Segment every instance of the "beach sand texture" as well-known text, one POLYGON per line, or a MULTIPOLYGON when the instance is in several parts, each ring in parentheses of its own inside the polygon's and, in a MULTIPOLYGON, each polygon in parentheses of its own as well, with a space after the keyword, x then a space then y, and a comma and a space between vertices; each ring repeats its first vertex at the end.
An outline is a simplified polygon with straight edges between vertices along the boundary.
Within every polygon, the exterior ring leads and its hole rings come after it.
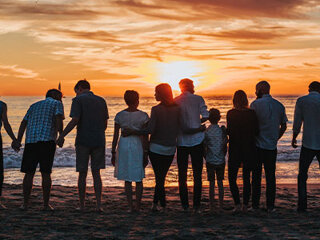
MULTIPOLYGON (((164 213, 154 213, 150 211, 153 194, 153 188, 145 188, 142 205, 142 210, 140 214, 127 214, 127 205, 123 187, 104 187, 103 194, 103 206, 106 213, 100 214, 94 212, 94 193, 92 187, 88 188, 87 203, 87 212, 81 213, 76 211, 78 197, 76 187, 53 186, 51 202, 55 208, 55 212, 46 212, 40 211, 42 204, 42 192, 40 187, 34 187, 31 199, 31 208, 27 211, 22 211, 18 209, 22 201, 22 192, 21 185, 12 185, 4 184, 4 202, 9 209, 0 211, 0 239, 320 239, 320 223, 319 219, 320 211, 320 185, 309 185, 308 190, 309 213, 301 214, 296 213, 297 192, 296 185, 278 185, 276 203, 277 211, 269 214, 263 209, 257 213, 233 214, 231 210, 213 214, 209 212, 208 187, 203 188, 202 214, 182 213, 177 187, 167 187, 168 212, 164 213)), ((229 189, 226 186, 225 195, 225 202, 227 207, 232 207, 233 203, 229 189)), ((262 191, 262 206, 265 202, 265 187, 262 191)))

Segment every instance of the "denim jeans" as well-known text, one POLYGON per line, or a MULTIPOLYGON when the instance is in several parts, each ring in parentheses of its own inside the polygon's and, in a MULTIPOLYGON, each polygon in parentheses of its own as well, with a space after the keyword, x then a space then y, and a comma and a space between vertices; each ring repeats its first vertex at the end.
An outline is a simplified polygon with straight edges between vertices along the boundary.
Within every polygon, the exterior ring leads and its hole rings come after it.
POLYGON ((302 146, 300 155, 299 164, 298 185, 298 210, 303 210, 307 209, 307 184, 306 184, 308 177, 308 171, 309 167, 315 156, 317 157, 318 161, 320 161, 320 150, 314 150, 306 148, 302 146))
POLYGON ((174 157, 174 155, 166 156, 168 155, 162 155, 149 151, 149 156, 155 175, 156 183, 153 203, 158 204, 159 200, 162 207, 166 207, 165 190, 165 179, 174 157))
POLYGON ((266 180, 266 189, 267 209, 274 209, 276 190, 276 179, 275 175, 276 167, 277 149, 273 150, 269 150, 257 148, 257 161, 255 167, 253 171, 252 192, 252 204, 253 208, 258 208, 260 203, 261 189, 261 182, 262 168, 262 164, 264 167, 265 174, 266 180))
POLYGON ((179 190, 181 203, 183 208, 188 208, 189 206, 188 195, 187 180, 188 158, 191 154, 191 160, 193 172, 194 185, 193 198, 193 207, 196 208, 200 207, 202 187, 202 180, 203 158, 203 143, 195 146, 189 147, 177 147, 177 159, 179 175, 179 190))

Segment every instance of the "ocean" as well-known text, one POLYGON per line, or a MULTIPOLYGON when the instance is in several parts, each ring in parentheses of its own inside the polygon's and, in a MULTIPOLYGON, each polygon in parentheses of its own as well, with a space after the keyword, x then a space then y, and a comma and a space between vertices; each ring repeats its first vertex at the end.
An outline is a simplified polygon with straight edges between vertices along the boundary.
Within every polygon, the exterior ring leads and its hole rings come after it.
MULTIPOLYGON (((278 155, 276 176, 278 183, 297 183, 298 163, 300 148, 294 149, 291 146, 292 126, 295 102, 298 96, 277 96, 276 99, 283 103, 286 108, 287 116, 289 121, 287 130, 278 145, 278 155)), ((74 141, 76 132, 74 129, 67 137, 63 148, 57 148, 52 176, 54 185, 75 186, 77 183, 77 174, 75 171, 75 158, 74 141)), ((116 113, 126 108, 123 98, 119 97, 106 97, 110 118, 106 135, 107 148, 106 151, 106 169, 101 172, 104 186, 123 186, 123 182, 116 180, 113 176, 113 167, 110 163, 110 155, 113 132, 114 118, 116 113)), ((23 175, 19 170, 21 163, 23 147, 18 154, 11 149, 11 141, 3 128, 2 131, 4 153, 5 183, 16 184, 21 184, 23 175)), ((15 134, 17 134, 20 123, 32 103, 44 99, 44 97, 12 97, 7 96, 0 99, 8 104, 8 118, 15 134)), ((222 117, 220 124, 226 125, 226 112, 232 108, 232 104, 231 97, 216 97, 204 97, 208 108, 214 107, 220 110, 222 117)), ((167 176, 166 186, 177 186, 178 173, 175 159, 167 176)), ((309 171, 308 183, 319 183, 319 162, 313 161, 309 171)), ((140 99, 139 109, 150 114, 151 107, 157 104, 154 98, 149 98, 145 97, 140 99)), ((63 101, 66 119, 64 121, 65 126, 70 120, 69 116, 72 99, 72 97, 64 97, 63 101)), ((146 177, 144 181, 145 186, 154 186, 154 176, 150 163, 146 170, 146 177)), ((38 186, 41 182, 40 174, 37 172, 34 183, 38 186)), ((192 185, 192 172, 189 170, 188 182, 192 185)), ((209 184, 206 180, 206 172, 204 167, 203 179, 205 184, 209 184)), ((88 174, 88 185, 92 185, 92 177, 88 174)), ((301 144, 301 133, 298 139, 298 143, 301 144)), ((255 98, 249 98, 250 103, 255 98)))

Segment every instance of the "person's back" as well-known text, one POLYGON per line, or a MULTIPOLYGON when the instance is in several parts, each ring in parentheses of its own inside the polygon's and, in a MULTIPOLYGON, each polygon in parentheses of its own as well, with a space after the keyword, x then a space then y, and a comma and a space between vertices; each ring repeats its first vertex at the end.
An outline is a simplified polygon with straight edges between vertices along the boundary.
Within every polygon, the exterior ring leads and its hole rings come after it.
POLYGON ((256 146, 265 149, 272 150, 276 149, 277 144, 279 137, 279 128, 281 124, 287 121, 285 113, 285 108, 280 102, 273 98, 268 94, 264 94, 262 97, 257 99, 251 103, 250 107, 255 110, 258 118, 259 124, 259 134, 256 139, 256 146))
POLYGON ((312 161, 316 156, 320 163, 320 82, 314 81, 309 86, 309 94, 305 96, 298 98, 295 108, 293 127, 292 147, 297 148, 297 143, 296 139, 301 129, 303 123, 303 131, 302 144, 299 162, 298 187, 298 211, 304 212, 307 208, 307 188, 308 170, 312 161))
POLYGON ((225 159, 227 140, 226 130, 224 126, 221 127, 217 124, 211 124, 207 129, 205 133, 205 139, 206 151, 205 158, 207 162, 217 165, 225 163, 225 159))
POLYGON ((72 110, 69 116, 79 118, 79 121, 77 125, 77 131, 76 144, 82 145, 90 147, 100 147, 105 145, 105 137, 106 121, 108 118, 108 111, 107 107, 106 102, 103 98, 93 94, 90 90, 78 96, 73 99, 72 110))
POLYGON ((168 105, 160 104, 153 107, 151 115, 155 114, 155 122, 154 126, 151 121, 151 126, 149 126, 151 135, 150 140, 151 143, 155 143, 160 144, 166 146, 176 146, 176 141, 180 123, 179 124, 180 114, 180 107, 176 104, 168 105))
POLYGON ((240 110, 236 109, 228 110, 227 117, 227 122, 228 126, 227 130, 229 137, 229 143, 230 151, 236 148, 250 151, 255 145, 255 138, 259 132, 257 119, 255 111, 251 109, 244 109, 240 110))
POLYGON ((299 132, 300 130, 301 122, 303 122, 303 136, 302 140, 303 146, 312 149, 316 150, 320 149, 320 93, 315 91, 311 91, 308 95, 298 98, 296 105, 296 113, 293 128, 294 132, 299 132))
POLYGON ((47 97, 46 99, 37 102, 31 105, 24 119, 28 121, 26 132, 26 143, 34 143, 42 141, 48 141, 56 139, 56 122, 55 116, 59 114, 63 115, 63 106, 61 102, 50 97, 47 97))
POLYGON ((202 97, 186 91, 179 96, 175 98, 175 102, 180 106, 181 112, 181 122, 183 125, 180 132, 178 136, 178 146, 185 146, 190 147, 201 143, 204 139, 204 132, 200 132, 189 134, 191 133, 183 133, 182 128, 191 129, 198 128, 201 124, 201 120, 200 116, 207 118, 208 116, 207 107, 202 97))

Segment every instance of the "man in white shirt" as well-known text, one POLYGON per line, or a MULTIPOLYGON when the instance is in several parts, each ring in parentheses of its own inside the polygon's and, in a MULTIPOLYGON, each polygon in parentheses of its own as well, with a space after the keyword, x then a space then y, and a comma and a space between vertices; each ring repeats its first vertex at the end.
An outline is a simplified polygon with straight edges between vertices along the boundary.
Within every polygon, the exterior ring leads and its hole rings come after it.
POLYGON ((209 116, 203 97, 194 94, 194 88, 193 81, 189 79, 183 79, 178 83, 181 90, 181 95, 176 98, 175 101, 181 108, 181 129, 178 135, 177 160, 179 173, 179 192, 182 206, 184 210, 188 210, 189 206, 188 197, 187 179, 188 159, 189 155, 191 155, 191 159, 194 179, 194 186, 193 207, 195 212, 199 211, 201 199, 202 183, 203 155, 203 142, 206 134, 201 130, 201 123, 207 120, 209 116), (192 133, 183 131, 182 129, 197 129, 199 130, 192 133), (199 118, 201 114, 202 118, 199 118))
POLYGON ((275 176, 277 152, 277 142, 283 135, 287 127, 287 122, 288 120, 286 115, 284 106, 270 95, 270 84, 266 81, 261 81, 256 86, 256 91, 257 99, 251 103, 250 107, 256 112, 259 124, 259 134, 256 139, 257 153, 257 162, 256 167, 253 171, 252 190, 252 205, 254 209, 259 208, 261 191, 261 185, 262 163, 264 166, 266 181, 266 188, 267 208, 268 212, 274 211, 275 196, 276 190, 276 180, 275 176))
POLYGON ((295 108, 293 128, 293 133, 292 144, 293 148, 297 148, 297 143, 296 139, 301 129, 303 123, 303 131, 302 144, 299 162, 298 189, 298 212, 305 212, 307 208, 307 188, 306 183, 308 176, 308 170, 311 163, 315 156, 317 157, 318 161, 320 161, 320 83, 314 80, 309 86, 309 94, 305 96, 298 98, 295 108))

